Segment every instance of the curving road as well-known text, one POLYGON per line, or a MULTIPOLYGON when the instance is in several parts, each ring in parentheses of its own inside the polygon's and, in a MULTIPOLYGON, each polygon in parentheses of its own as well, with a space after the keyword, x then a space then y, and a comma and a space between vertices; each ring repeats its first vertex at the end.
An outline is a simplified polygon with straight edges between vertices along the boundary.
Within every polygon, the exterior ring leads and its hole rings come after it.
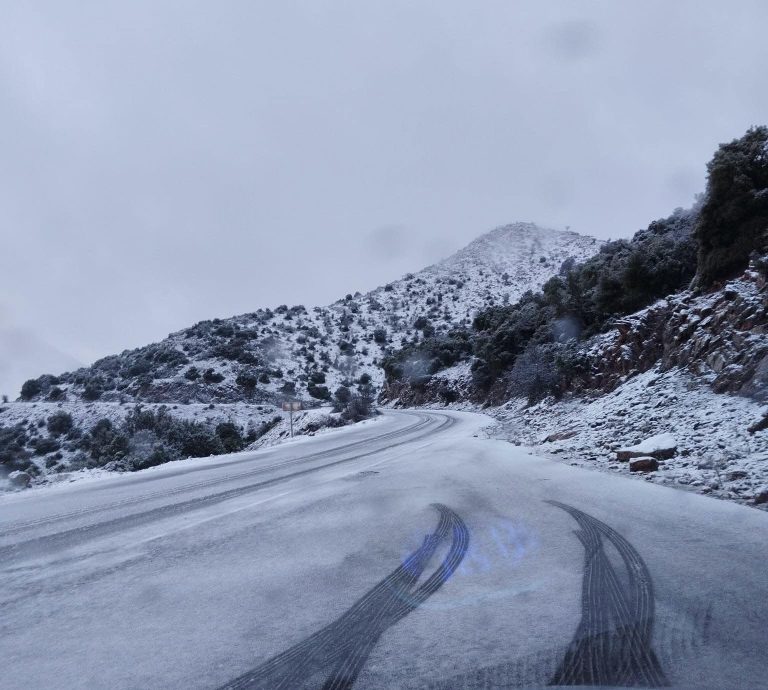
POLYGON ((0 498, 0 651, 2 688, 200 688, 259 689, 600 687, 768 688, 768 513, 532 456, 506 443, 482 438, 487 417, 459 412, 391 411, 376 421, 257 452, 175 463, 134 474, 11 495, 0 498))

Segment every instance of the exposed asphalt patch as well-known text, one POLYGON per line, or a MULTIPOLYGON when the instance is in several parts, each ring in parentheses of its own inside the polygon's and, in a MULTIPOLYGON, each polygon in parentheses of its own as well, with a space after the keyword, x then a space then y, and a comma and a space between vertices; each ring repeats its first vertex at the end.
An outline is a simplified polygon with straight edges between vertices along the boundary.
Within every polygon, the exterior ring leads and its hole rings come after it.
POLYGON ((466 554, 469 544, 469 532, 463 520, 452 510, 440 504, 434 504, 441 517, 434 532, 426 536, 421 546, 399 566, 361 598, 345 613, 329 625, 287 650, 223 686, 220 690, 293 690, 304 687, 321 688, 325 690, 347 690, 352 687, 377 642, 383 633, 417 608, 440 588, 452 575, 466 554), (416 586, 426 567, 440 545, 449 540, 450 544, 448 551, 440 565, 421 585, 416 586))

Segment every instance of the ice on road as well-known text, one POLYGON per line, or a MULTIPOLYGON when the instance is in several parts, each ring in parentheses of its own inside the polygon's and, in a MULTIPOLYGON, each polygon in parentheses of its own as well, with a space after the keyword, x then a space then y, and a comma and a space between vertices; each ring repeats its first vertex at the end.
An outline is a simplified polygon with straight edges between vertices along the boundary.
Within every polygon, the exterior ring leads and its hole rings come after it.
POLYGON ((468 413, 417 411, 388 412, 377 422, 262 451, 171 464, 145 472, 3 497, 0 501, 0 648, 3 688, 286 688, 489 688, 560 686, 720 688, 768 687, 768 514, 735 504, 542 459, 479 432, 489 419, 468 413))

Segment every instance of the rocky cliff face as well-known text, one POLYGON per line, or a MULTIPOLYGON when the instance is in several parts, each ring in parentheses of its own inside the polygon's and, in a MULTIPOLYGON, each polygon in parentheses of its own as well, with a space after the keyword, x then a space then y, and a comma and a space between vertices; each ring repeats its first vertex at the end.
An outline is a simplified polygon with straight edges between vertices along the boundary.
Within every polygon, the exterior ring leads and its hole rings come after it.
POLYGON ((398 407, 415 407, 433 404, 446 405, 450 404, 475 402, 477 398, 477 391, 473 383, 469 362, 462 362, 456 366, 443 370, 423 381, 417 382, 401 379, 386 381, 383 386, 380 398, 383 402, 398 407))
POLYGON ((586 351, 585 373, 576 381, 576 389, 609 392, 629 377, 648 370, 658 364, 663 372, 678 367, 702 378, 717 392, 741 393, 762 402, 768 400, 768 291, 765 277, 752 267, 740 277, 709 293, 702 294, 686 291, 672 296, 618 322, 610 332, 595 339, 586 351))

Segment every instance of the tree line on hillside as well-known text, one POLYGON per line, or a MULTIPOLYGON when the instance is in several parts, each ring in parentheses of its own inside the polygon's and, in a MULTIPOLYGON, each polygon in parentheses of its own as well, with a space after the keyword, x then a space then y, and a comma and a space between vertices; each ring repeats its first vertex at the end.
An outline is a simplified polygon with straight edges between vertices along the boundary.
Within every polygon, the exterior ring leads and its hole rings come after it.
POLYGON ((387 383, 406 382, 417 388, 426 386, 435 373, 458 362, 471 359, 474 394, 480 401, 502 396, 526 396, 531 403, 550 394, 558 395, 565 391, 583 364, 577 342, 607 329, 618 319, 637 311, 670 294, 692 286, 705 291, 743 271, 752 257, 764 272, 768 262, 760 257, 768 253, 768 127, 755 127, 741 138, 720 146, 707 168, 709 176, 705 195, 691 210, 678 209, 669 217, 655 221, 628 240, 608 241, 595 256, 578 265, 567 261, 539 292, 527 291, 515 304, 489 307, 478 314, 469 328, 457 328, 445 334, 426 333, 422 339, 388 355, 383 362, 387 383))

